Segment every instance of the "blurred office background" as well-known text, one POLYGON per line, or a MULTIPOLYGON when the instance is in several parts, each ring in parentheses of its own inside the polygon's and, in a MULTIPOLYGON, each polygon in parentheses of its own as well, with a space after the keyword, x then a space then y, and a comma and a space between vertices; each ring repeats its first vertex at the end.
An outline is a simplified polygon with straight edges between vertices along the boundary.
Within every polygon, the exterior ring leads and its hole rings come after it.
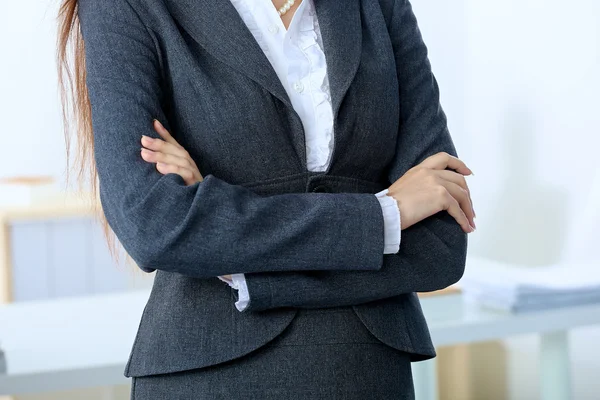
MULTIPOLYGON (((600 73, 600 3, 595 0, 560 1, 556 0, 460 0, 451 2, 439 0, 412 0, 440 87, 442 101, 459 154, 476 173, 468 178, 477 215, 478 230, 470 236, 469 253, 491 259, 533 267, 595 259, 600 264, 597 245, 600 222, 600 73)), ((3 1, 0 5, 0 116, 1 125, 0 177, 31 175, 51 175, 64 187, 65 156, 55 71, 55 18, 59 1, 43 0, 3 1)), ((538 336, 525 335, 501 341, 473 345, 470 385, 475 399, 539 399, 538 336)), ((573 399, 596 399, 600 390, 600 327, 572 329, 569 336, 573 399)), ((20 396, 19 399, 88 398, 101 395, 93 391, 72 393, 20 396)), ((136 285, 129 274, 121 270, 125 290, 136 285)), ((127 387, 116 389, 126 398, 127 387)))

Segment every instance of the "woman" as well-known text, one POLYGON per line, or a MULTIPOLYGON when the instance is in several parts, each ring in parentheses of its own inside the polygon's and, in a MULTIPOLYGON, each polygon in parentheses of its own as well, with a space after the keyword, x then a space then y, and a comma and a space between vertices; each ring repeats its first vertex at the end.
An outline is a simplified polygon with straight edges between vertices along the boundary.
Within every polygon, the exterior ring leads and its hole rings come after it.
POLYGON ((456 154, 439 101, 439 93, 409 0, 311 0, 291 1, 205 0, 64 0, 61 10, 59 60, 66 71, 65 50, 70 37, 75 39, 75 110, 79 123, 77 131, 81 154, 92 158, 92 176, 99 178, 99 195, 107 224, 142 271, 157 272, 124 375, 132 379, 133 399, 413 399, 414 395, 410 363, 436 356, 415 292, 438 290, 458 281, 463 274, 468 233, 474 231, 474 211, 464 176, 472 173, 456 154))

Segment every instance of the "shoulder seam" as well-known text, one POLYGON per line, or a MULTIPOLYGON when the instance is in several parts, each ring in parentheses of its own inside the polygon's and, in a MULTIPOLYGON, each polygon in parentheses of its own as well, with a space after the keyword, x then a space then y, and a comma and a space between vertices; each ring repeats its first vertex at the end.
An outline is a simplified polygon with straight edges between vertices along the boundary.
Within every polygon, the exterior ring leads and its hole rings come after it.
POLYGON ((141 16, 135 7, 131 4, 130 0, 123 0, 135 14, 140 23, 143 25, 148 34, 152 40, 156 48, 156 41, 155 43, 153 32, 143 20, 141 16))
POLYGON ((162 59, 160 56, 161 53, 153 30, 146 24, 138 11, 132 4, 130 0, 123 0, 135 14, 140 23, 143 25, 154 45, 157 61, 160 71, 161 78, 165 79, 163 75, 164 73, 164 67, 162 59))

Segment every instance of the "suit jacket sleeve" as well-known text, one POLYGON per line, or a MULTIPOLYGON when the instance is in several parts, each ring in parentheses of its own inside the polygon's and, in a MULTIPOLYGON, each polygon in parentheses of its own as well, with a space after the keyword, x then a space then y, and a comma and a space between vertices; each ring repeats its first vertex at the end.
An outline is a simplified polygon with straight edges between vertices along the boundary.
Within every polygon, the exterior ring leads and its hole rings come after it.
POLYGON ((101 205, 110 226, 123 246, 141 269, 147 272, 163 270, 200 278, 237 273, 301 270, 379 270, 383 264, 384 234, 382 210, 376 197, 369 193, 294 193, 269 196, 261 196, 241 185, 231 184, 211 174, 204 176, 204 181, 187 186, 179 175, 158 173, 154 164, 141 159, 141 134, 156 138, 160 137, 153 128, 152 119, 157 118, 169 129, 161 104, 163 98, 160 61, 153 34, 127 0, 80 0, 78 14, 85 47, 87 88, 91 104, 95 160, 99 177, 101 205))
MULTIPOLYGON (((384 239, 384 254, 397 253, 399 250, 399 246, 401 239, 401 223, 397 201, 393 197, 387 196, 388 188, 375 194, 380 202, 384 219, 384 228, 385 232, 384 239)), ((233 293, 236 299, 235 306, 240 311, 244 311, 248 305, 250 300, 246 280, 244 274, 234 274, 231 279, 219 276, 218 278, 226 283, 231 287, 235 289, 233 293)))
MULTIPOLYGON (((279 307, 317 308, 359 304, 412 292, 424 292, 442 289, 458 281, 464 273, 467 247, 467 235, 458 224, 446 211, 442 211, 402 231, 402 240, 398 254, 384 254, 384 265, 379 271, 333 271, 262 273, 253 273, 245 275, 251 300, 245 311, 256 311, 279 307)), ((400 123, 396 155, 388 174, 389 182, 395 182, 408 170, 429 156, 442 151, 457 156, 456 150, 448 130, 446 117, 440 105, 438 85, 432 71, 426 46, 423 41, 409 0, 397 0, 386 17, 390 20, 389 30, 395 54, 400 94, 400 123)))

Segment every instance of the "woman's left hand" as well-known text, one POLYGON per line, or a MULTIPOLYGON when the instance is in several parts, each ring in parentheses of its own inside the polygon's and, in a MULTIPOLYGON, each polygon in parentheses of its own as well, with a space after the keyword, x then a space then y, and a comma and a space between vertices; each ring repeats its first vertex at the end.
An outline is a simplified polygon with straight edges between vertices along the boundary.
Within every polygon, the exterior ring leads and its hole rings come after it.
POLYGON ((141 156, 145 161, 156 163, 156 167, 159 172, 165 175, 169 173, 174 173, 181 176, 188 186, 197 182, 202 182, 203 178, 195 162, 186 150, 175 140, 164 126, 159 121, 155 119, 153 123, 155 129, 162 139, 156 138, 151 138, 142 134, 141 142, 144 147, 141 150, 141 156))
MULTIPOLYGON (((141 154, 143 159, 148 162, 152 162, 157 164, 156 168, 161 174, 174 173, 180 175, 188 185, 203 181, 203 177, 191 156, 171 135, 168 131, 156 118, 153 122, 155 129, 162 139, 152 138, 142 135, 141 143, 145 147, 141 149, 141 154)), ((225 278, 231 280, 231 275, 224 275, 225 278)))

